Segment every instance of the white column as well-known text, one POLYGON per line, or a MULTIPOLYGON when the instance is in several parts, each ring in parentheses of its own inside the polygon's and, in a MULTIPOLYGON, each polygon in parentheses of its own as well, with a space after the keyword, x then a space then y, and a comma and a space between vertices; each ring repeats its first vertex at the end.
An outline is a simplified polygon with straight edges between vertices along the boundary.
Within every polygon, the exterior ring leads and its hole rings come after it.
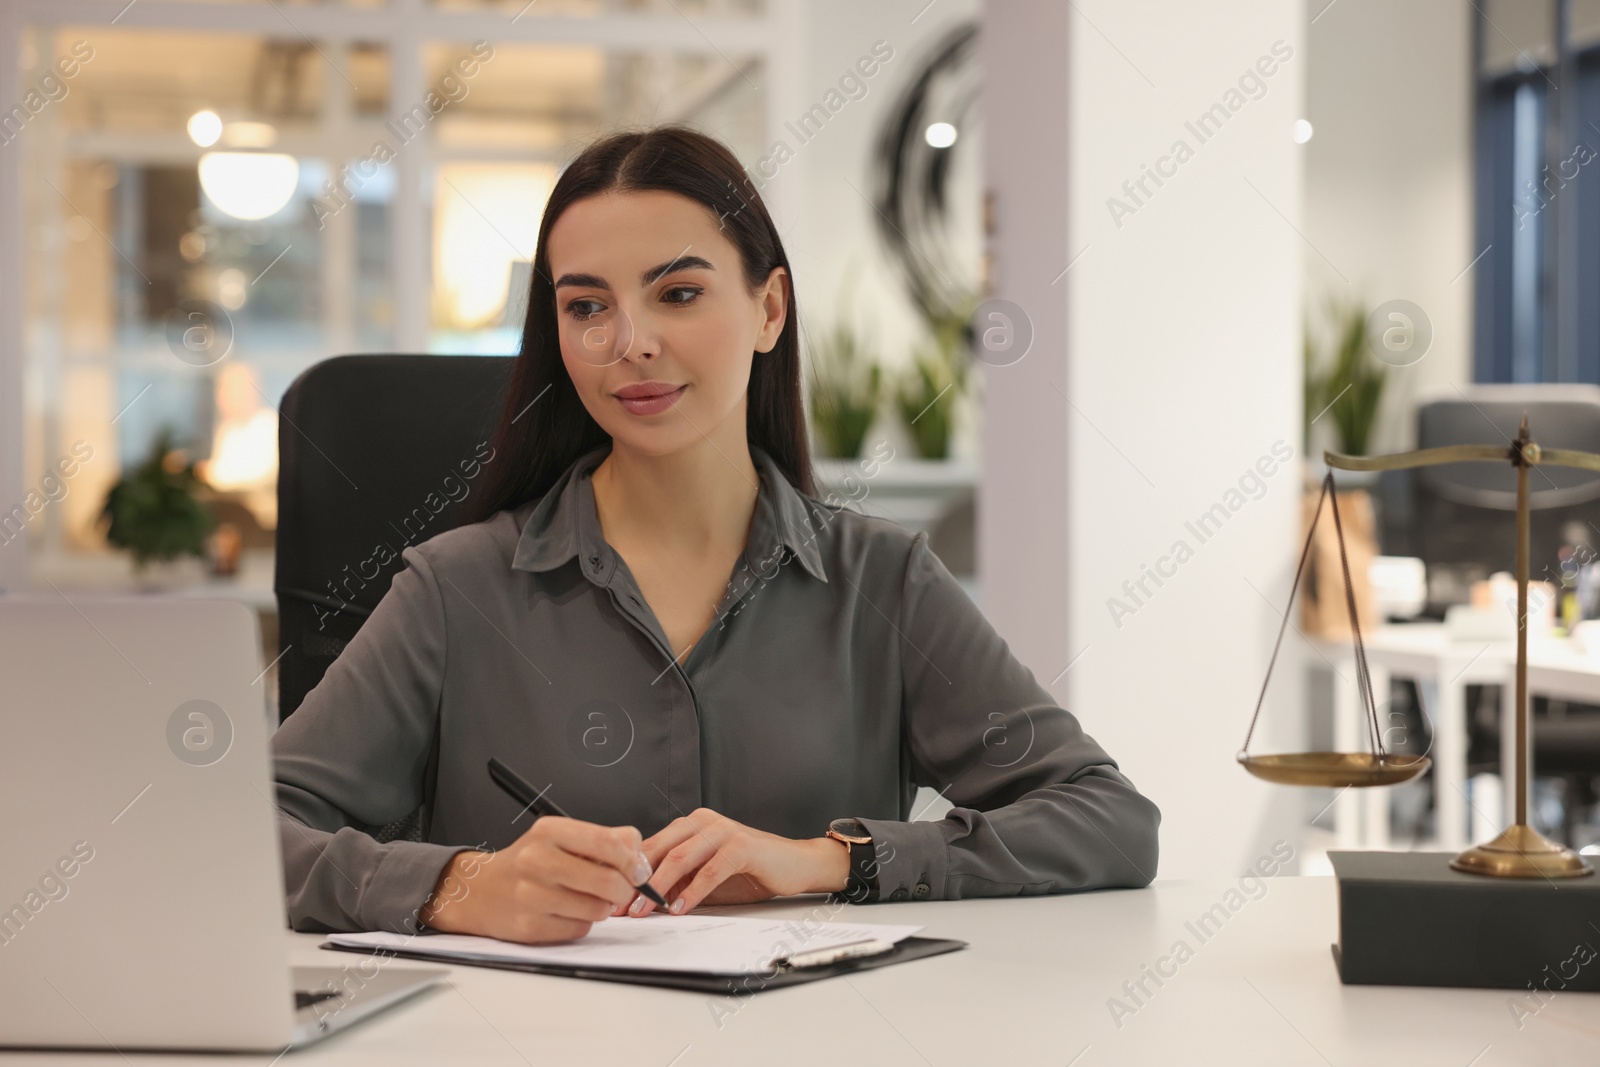
MULTIPOLYGON (((1013 367, 988 367, 978 562, 984 607, 1019 657, 1163 810, 1161 876, 1190 877, 1234 874, 1294 828, 1282 790, 1250 777, 1233 761, 1261 685, 1296 561, 1300 500, 1300 386, 1301 157, 1289 134, 1303 107, 1307 25, 1299 0, 1188 4, 1099 0, 1046 5, 999 1, 987 6, 984 29, 987 180, 995 195, 994 294, 1022 306, 1036 334, 1031 352, 1013 367), (1188 525, 1217 505, 1225 508, 1220 527, 1200 537, 1188 525), (1224 110, 1208 136, 1189 127, 1216 106, 1224 110), (1240 488, 1258 463, 1270 470, 1259 492, 1240 488), (1113 615, 1119 597, 1135 611, 1113 615), (1144 569, 1168 571, 1158 584, 1144 569), (1124 582, 1145 590, 1130 600, 1124 582)), ((1293 649, 1285 648, 1252 749, 1283 751, 1304 734, 1293 649)))
MULTIPOLYGON (((982 31, 985 177, 996 229, 991 237, 992 295, 1021 307, 1034 340, 1026 356, 1012 365, 979 367, 983 377, 983 466, 977 521, 977 567, 986 613, 1021 659, 1062 700, 1068 679, 1058 676, 1077 652, 1069 624, 1068 462, 1069 458, 1067 319, 1069 284, 1058 276, 1075 251, 1069 220, 1069 153, 1074 149, 1068 73, 1074 34, 1084 29, 1067 5, 1035 5, 1004 0, 988 4, 982 31)), ((979 321, 980 330, 1005 324, 979 321)))

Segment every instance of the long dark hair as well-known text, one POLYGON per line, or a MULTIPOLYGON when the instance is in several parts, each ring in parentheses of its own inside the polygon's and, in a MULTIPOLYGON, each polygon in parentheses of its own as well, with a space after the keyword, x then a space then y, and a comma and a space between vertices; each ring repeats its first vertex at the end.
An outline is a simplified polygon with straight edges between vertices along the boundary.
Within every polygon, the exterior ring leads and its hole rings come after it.
MULTIPOLYGON (((777 265, 789 270, 788 258, 768 211, 742 165, 722 142, 690 128, 674 124, 612 134, 588 147, 567 166, 553 188, 540 225, 521 344, 493 442, 496 456, 483 492, 465 506, 464 522, 476 522, 544 495, 577 458, 611 439, 584 407, 561 359, 553 287, 546 240, 553 224, 575 201, 607 192, 664 191, 680 194, 717 214, 722 231, 740 253, 746 281, 753 292, 777 265)), ((774 349, 754 359, 747 392, 747 439, 768 453, 799 492, 815 495, 801 393, 798 315, 790 273, 786 321, 774 349)))

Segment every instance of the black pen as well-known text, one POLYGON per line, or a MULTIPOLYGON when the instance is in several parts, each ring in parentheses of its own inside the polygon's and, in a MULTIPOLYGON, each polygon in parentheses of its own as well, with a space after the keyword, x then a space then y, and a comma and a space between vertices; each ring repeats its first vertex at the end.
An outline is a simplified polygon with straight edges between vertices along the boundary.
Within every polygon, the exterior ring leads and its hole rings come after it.
MULTIPOLYGON (((571 818, 560 806, 543 795, 543 791, 536 790, 525 780, 496 758, 491 757, 488 761, 488 772, 494 783, 515 800, 534 811, 537 816, 551 815, 564 818, 571 818)), ((667 901, 646 881, 633 888, 663 908, 667 908, 667 901)))

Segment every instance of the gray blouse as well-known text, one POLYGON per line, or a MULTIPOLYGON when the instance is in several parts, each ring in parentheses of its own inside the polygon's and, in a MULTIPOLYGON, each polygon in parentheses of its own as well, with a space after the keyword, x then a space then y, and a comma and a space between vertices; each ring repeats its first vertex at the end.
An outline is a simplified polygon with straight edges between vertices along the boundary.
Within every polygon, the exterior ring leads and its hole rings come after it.
POLYGON ((273 739, 289 920, 299 930, 411 930, 445 863, 464 847, 506 847, 531 825, 519 805, 491 784, 485 761, 497 756, 580 820, 637 827, 646 837, 702 805, 761 830, 793 838, 819 837, 835 817, 858 816, 872 834, 879 862, 877 899, 947 899, 1147 885, 1156 873, 1159 811, 1021 664, 918 532, 798 493, 765 451, 750 446, 761 484, 745 551, 707 632, 675 666, 668 641, 621 557, 602 538, 589 476, 610 444, 581 456, 544 497, 406 548, 388 594, 273 739), (955 805, 942 819, 910 821, 916 786, 932 787, 955 805), (423 840, 380 840, 371 832, 420 808, 423 840))

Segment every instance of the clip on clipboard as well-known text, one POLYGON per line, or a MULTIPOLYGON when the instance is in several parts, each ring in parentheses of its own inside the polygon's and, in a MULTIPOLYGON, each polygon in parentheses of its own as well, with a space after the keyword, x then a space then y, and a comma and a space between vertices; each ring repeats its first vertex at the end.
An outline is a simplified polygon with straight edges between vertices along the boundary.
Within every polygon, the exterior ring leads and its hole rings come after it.
POLYGON ((868 939, 796 953, 776 958, 772 963, 783 970, 801 970, 850 959, 862 958, 892 951, 895 947, 896 942, 877 938, 868 939))

